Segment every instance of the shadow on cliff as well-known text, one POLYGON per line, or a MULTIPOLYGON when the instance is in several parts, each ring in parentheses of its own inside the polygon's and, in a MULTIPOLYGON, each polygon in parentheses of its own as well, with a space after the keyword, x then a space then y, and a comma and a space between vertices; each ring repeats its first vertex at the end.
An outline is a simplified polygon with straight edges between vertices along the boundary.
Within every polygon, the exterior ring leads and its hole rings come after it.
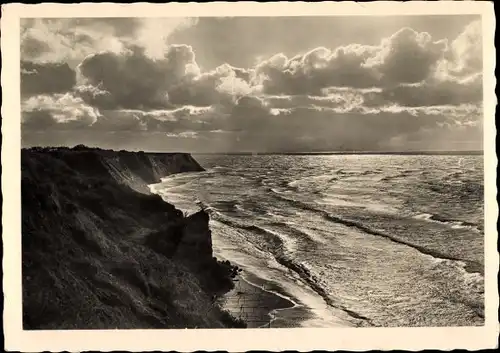
POLYGON ((155 154, 80 148, 22 149, 22 233, 23 321, 24 329, 200 328, 245 327, 244 323, 234 318, 216 304, 216 298, 231 289, 238 269, 227 262, 220 262, 213 255, 208 215, 203 211, 187 217, 159 197, 148 192, 147 185, 170 173, 203 170, 189 154, 155 154))

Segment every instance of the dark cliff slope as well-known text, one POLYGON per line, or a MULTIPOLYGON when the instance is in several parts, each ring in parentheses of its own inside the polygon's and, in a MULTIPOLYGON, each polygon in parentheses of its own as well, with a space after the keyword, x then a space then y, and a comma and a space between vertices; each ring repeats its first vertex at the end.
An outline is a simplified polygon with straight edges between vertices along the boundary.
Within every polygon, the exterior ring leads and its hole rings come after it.
POLYGON ((229 264, 217 261, 212 255, 211 234, 208 225, 208 215, 202 211, 188 217, 149 191, 147 185, 159 181, 160 177, 173 173, 203 170, 189 154, 155 154, 81 148, 35 148, 22 150, 22 207, 23 319, 24 329, 180 328, 189 327, 235 327, 243 325, 214 303, 214 298, 232 288, 236 269, 229 264))

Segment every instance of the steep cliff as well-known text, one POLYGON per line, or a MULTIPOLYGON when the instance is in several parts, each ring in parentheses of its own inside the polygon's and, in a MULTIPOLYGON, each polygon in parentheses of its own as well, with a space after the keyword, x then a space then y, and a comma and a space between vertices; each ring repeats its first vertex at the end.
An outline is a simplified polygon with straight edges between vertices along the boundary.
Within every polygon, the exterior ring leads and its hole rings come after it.
POLYGON ((211 237, 207 214, 202 211, 188 217, 156 195, 151 194, 147 185, 158 181, 162 177, 174 173, 203 170, 189 154, 158 154, 138 152, 112 151, 80 147, 75 149, 61 148, 35 148, 22 151, 22 207, 23 323, 25 329, 159 328, 210 327, 238 327, 244 324, 234 319, 214 302, 214 298, 231 289, 237 269, 226 262, 219 262, 212 256, 211 237))

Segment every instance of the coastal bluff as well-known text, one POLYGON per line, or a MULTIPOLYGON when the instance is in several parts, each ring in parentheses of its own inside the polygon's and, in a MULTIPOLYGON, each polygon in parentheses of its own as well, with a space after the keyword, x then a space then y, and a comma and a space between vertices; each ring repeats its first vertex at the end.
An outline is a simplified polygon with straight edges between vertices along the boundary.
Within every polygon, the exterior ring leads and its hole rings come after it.
POLYGON ((159 182, 161 178, 175 173, 204 171, 189 153, 156 153, 117 151, 77 146, 73 148, 58 147, 22 149, 21 154, 23 328, 27 330, 40 329, 218 328, 244 327, 245 323, 233 317, 218 305, 216 298, 231 290, 238 268, 225 261, 218 261, 213 255, 209 217, 203 210, 188 216, 150 191, 148 185, 159 182))

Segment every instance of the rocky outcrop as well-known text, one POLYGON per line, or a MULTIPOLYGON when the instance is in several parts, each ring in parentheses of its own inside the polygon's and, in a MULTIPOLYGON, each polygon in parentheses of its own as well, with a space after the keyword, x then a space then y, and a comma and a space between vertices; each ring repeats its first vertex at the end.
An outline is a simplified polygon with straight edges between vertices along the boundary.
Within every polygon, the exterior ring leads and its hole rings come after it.
POLYGON ((210 327, 235 327, 245 325, 214 304, 213 297, 231 289, 236 270, 231 264, 219 261, 213 257, 208 215, 203 211, 187 217, 174 207, 149 191, 148 184, 159 182, 160 178, 173 173, 201 171, 201 166, 188 154, 167 154, 101 150, 81 147, 75 148, 35 148, 22 150, 22 238, 23 276, 23 324, 25 329, 159 328, 210 327))
POLYGON ((212 258, 212 242, 211 231, 207 227, 209 220, 209 216, 205 211, 201 210, 187 218, 185 227, 183 230, 183 236, 179 244, 178 250, 176 255, 182 258, 186 258, 194 255, 208 258, 212 258))

